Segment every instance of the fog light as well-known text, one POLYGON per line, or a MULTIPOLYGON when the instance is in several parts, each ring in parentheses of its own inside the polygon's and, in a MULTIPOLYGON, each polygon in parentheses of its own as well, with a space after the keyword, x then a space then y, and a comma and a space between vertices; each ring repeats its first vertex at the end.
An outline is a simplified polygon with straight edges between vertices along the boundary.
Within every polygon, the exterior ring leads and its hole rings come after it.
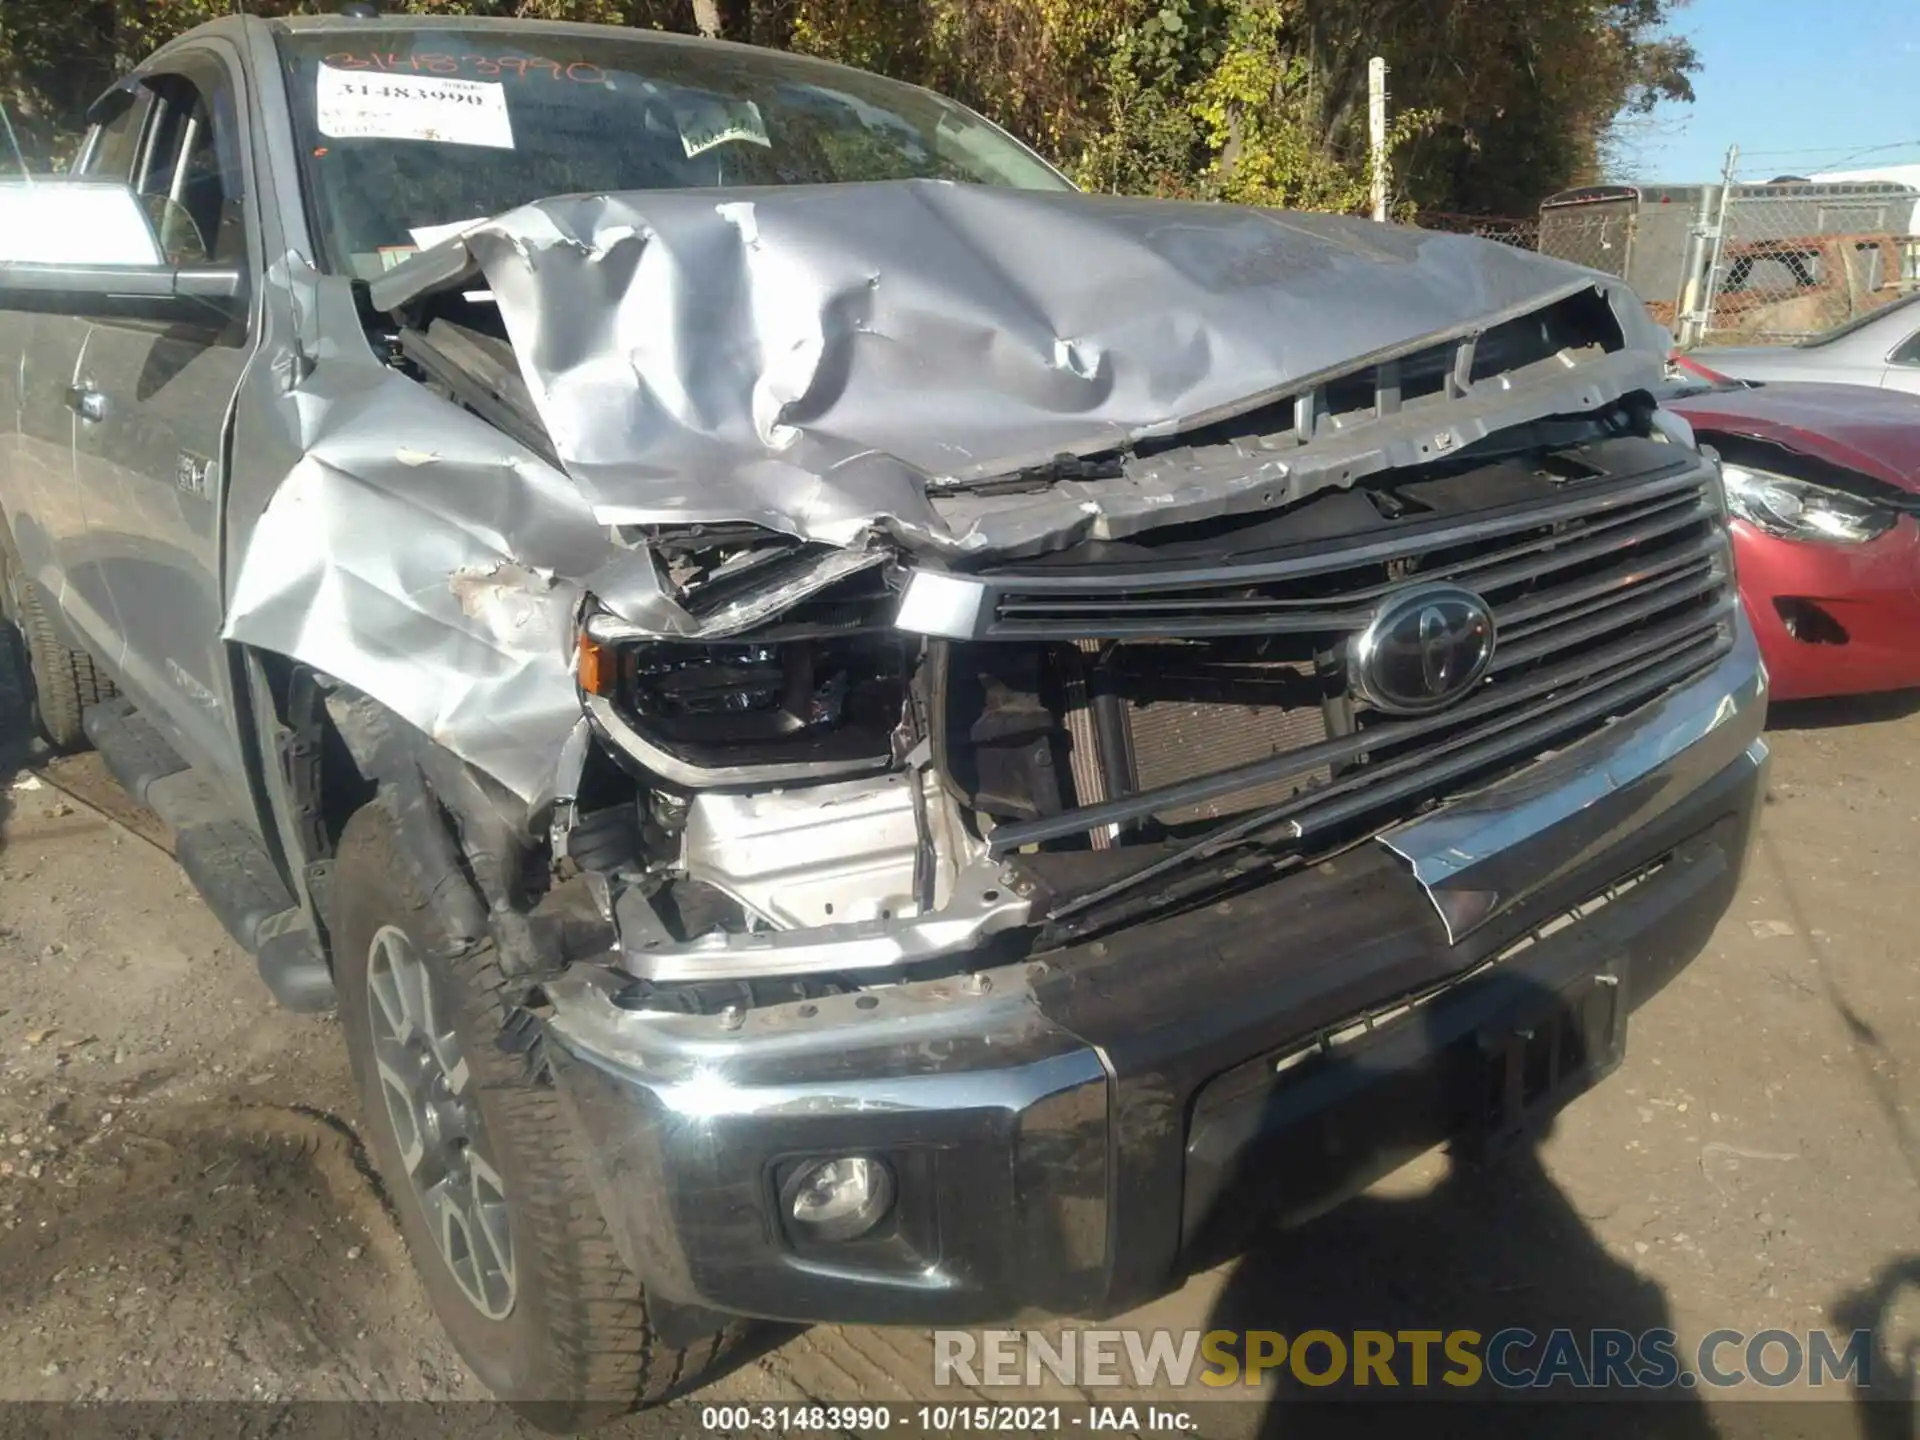
POLYGON ((826 1241, 847 1241, 869 1232, 885 1217, 893 1204, 894 1186, 891 1173, 883 1161, 864 1157, 842 1157, 833 1159, 805 1161, 794 1169, 782 1191, 793 1221, 808 1238, 826 1241))

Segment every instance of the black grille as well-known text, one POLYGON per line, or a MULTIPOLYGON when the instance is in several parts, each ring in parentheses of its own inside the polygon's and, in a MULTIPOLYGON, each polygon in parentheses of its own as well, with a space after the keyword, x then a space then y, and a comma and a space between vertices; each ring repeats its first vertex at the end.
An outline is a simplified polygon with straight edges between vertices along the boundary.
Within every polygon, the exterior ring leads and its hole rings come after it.
POLYGON ((1457 581, 1494 602, 1502 639, 1540 638, 1557 626, 1638 598, 1645 580, 1705 582, 1724 546, 1716 523, 1719 502, 1699 471, 1688 469, 1522 509, 1504 517, 1420 528, 1358 546, 1327 547, 1261 564, 1111 574, 996 576, 991 639, 1027 639, 1352 633, 1364 627, 1376 603, 1414 578, 1457 581), (1651 561, 1662 567, 1651 576, 1641 568, 1651 561))
POLYGON ((1245 748, 1215 743, 1201 732, 1198 709, 1179 730, 1180 774, 1137 785, 1139 801, 1110 786, 1090 805, 1001 826, 992 837, 998 853, 1154 816, 1213 817, 1251 809, 1259 821, 1291 815, 1302 837, 1356 823, 1389 824, 1429 799, 1526 762, 1587 732, 1705 667, 1728 647, 1735 604, 1724 516, 1714 476, 1692 453, 1676 451, 1663 473, 1568 482, 1543 499, 1456 519, 1431 519, 1346 543, 1322 544, 1240 565, 1081 569, 987 577, 994 594, 985 639, 1090 648, 1090 636, 1119 653, 1178 644, 1201 654, 1257 644, 1264 662, 1318 673, 1325 686, 1315 710, 1275 712, 1259 732, 1270 753, 1244 761, 1245 748), (1483 595, 1496 613, 1497 643, 1490 675, 1461 701, 1434 715, 1407 720, 1374 711, 1345 692, 1336 660, 1379 603, 1405 585, 1450 580, 1483 595))

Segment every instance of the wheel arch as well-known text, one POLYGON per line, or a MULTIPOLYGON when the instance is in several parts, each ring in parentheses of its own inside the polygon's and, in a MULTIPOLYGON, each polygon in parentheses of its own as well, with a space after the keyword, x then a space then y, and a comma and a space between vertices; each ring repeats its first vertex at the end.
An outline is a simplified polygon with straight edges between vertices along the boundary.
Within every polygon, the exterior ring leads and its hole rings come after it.
MULTIPOLYGON (((429 897, 447 953, 461 955, 490 942, 498 951, 503 972, 525 981, 526 991, 565 967, 571 957, 566 921, 538 913, 553 884, 549 845, 525 802, 382 703, 304 663, 267 651, 241 647, 256 715, 254 751, 259 784, 270 807, 281 862, 302 898, 332 962, 328 938, 333 859, 348 820, 368 804, 380 804, 398 831, 398 849, 422 893, 429 897)), ((611 949, 611 929, 590 939, 611 949)))

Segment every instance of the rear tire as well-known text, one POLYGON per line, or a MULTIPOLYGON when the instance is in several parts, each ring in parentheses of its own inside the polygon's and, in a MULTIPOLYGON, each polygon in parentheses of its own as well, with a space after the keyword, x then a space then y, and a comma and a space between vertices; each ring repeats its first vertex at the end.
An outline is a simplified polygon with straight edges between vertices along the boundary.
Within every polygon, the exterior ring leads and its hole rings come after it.
POLYGON ((506 1012, 506 984, 490 944, 455 959, 434 952, 441 927, 399 853, 395 823, 377 800, 358 811, 344 829, 334 866, 332 936, 341 1016, 364 1113, 369 1149, 394 1203, 415 1266, 449 1338, 482 1382, 534 1424, 555 1431, 578 1429, 666 1397, 690 1385, 740 1337, 736 1329, 681 1351, 664 1346, 653 1333, 641 1284, 619 1256, 588 1180, 587 1159, 536 1051, 511 1055, 497 1043, 506 1012), (464 1172, 471 1201, 449 1200, 464 1172), (446 1218, 464 1204, 474 1223, 446 1218), (434 1181, 436 1163, 450 1168, 447 1180, 434 1181), (426 1023, 401 1016, 410 1002, 426 1023), (410 1081, 422 1069, 438 1078, 410 1081))
POLYGON ((40 588, 9 563, 5 574, 7 611, 16 657, 21 659, 30 716, 37 731, 52 749, 65 753, 89 748, 81 722, 85 709, 117 695, 114 684, 101 673, 90 654, 68 648, 56 636, 48 620, 40 588))

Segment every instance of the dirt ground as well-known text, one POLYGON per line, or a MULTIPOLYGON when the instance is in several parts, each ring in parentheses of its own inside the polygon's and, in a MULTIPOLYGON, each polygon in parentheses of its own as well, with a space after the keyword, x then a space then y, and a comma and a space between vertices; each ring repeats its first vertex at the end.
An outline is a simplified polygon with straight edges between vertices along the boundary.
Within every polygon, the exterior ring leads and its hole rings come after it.
MULTIPOLYGON (((1330 1217, 1261 1245, 1123 1323, 1240 1329, 1672 1326, 1686 1343, 1715 1328, 1878 1327, 1883 1379, 1909 1385, 1920 1342, 1920 1005, 1914 946, 1920 903, 1911 863, 1920 850, 1920 697, 1778 712, 1764 838, 1737 904, 1700 960, 1634 1021, 1622 1070, 1566 1112, 1542 1146, 1488 1171, 1455 1170, 1431 1156, 1330 1217)), ((141 835, 40 778, 10 703, 0 805, 0 1399, 464 1399, 481 1394, 433 1322, 356 1135, 358 1114, 335 1021, 280 1013, 168 857, 141 835)), ((770 1332, 763 1349, 710 1387, 710 1398, 877 1400, 936 1396, 925 1334, 821 1328, 770 1332)), ((1203 1433, 1281 1429, 1246 1405, 1220 1408, 1203 1433)), ((112 806, 90 760, 58 761, 51 774, 112 806)), ((1833 1434, 1854 1433, 1844 1391, 1831 1392, 1833 1434)), ((1677 1408, 1663 1433, 1714 1434, 1677 1408)))

